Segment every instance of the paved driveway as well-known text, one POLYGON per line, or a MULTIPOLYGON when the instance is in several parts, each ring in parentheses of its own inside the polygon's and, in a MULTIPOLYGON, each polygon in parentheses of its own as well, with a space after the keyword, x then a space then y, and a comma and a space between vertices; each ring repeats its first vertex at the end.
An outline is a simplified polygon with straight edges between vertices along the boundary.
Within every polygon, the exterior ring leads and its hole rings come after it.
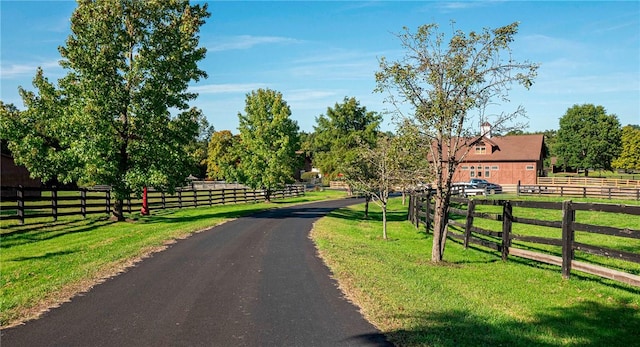
POLYGON ((39 319, 14 328, 3 330, 0 342, 3 347, 20 346, 319 346, 386 346, 390 345, 376 329, 363 319, 356 308, 344 299, 329 271, 316 254, 316 250, 308 235, 313 222, 333 209, 355 203, 360 200, 347 199, 317 203, 268 211, 233 221, 181 240, 168 249, 145 260, 126 272, 95 287, 90 291, 47 313, 39 319))

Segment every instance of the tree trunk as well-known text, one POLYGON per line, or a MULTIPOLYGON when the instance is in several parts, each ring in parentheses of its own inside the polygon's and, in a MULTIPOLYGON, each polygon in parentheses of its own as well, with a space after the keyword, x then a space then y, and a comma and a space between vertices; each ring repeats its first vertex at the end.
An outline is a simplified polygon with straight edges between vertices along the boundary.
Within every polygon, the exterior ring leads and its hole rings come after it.
POLYGON ((433 233, 434 237, 432 248, 432 262, 438 263, 442 261, 443 259, 444 248, 446 240, 447 222, 448 217, 447 215, 448 205, 443 196, 437 195, 435 200, 434 223, 433 233))
POLYGON ((369 203, 371 199, 371 198, 370 194, 366 194, 365 197, 365 214, 364 218, 367 219, 369 218, 369 203))
POLYGON ((123 212, 124 200, 120 199, 116 199, 114 204, 114 208, 112 212, 113 213, 113 217, 112 218, 117 221, 123 221, 125 220, 123 212))
POLYGON ((270 189, 265 189, 265 202, 270 203, 271 201, 272 190, 270 189))
POLYGON ((387 240, 387 209, 386 202, 383 202, 382 205, 382 209, 383 227, 383 239, 386 240, 387 240))

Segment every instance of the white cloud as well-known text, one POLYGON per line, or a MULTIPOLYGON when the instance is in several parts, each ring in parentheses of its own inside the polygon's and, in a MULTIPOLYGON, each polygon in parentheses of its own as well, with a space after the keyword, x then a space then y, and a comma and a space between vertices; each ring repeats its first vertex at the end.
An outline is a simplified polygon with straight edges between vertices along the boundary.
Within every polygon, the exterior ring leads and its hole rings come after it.
POLYGON ((265 88, 267 84, 261 83, 239 83, 235 84, 212 84, 193 86, 189 87, 189 91, 202 94, 211 94, 234 93, 248 93, 254 90, 261 88, 265 88))
POLYGON ((208 51, 213 52, 236 50, 246 50, 258 45, 267 44, 298 44, 304 42, 304 41, 292 38, 273 36, 262 36, 242 35, 227 38, 222 40, 224 42, 217 43, 207 47, 208 51))
POLYGON ((10 79, 19 77, 30 76, 35 76, 36 71, 38 67, 42 67, 46 74, 47 69, 60 68, 58 61, 53 61, 43 62, 39 64, 35 63, 25 64, 4 64, 0 67, 2 79, 10 79))

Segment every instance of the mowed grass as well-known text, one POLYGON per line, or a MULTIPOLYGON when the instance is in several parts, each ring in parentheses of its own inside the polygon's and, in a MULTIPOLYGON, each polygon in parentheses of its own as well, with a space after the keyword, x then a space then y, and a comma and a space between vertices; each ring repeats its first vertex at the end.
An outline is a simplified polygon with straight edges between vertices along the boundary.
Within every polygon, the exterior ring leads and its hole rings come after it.
POLYGON ((69 299, 76 294, 87 290, 104 279, 115 275, 151 253, 161 250, 175 240, 235 218, 267 209, 315 201, 345 197, 345 193, 338 191, 309 192, 304 196, 274 201, 270 203, 244 204, 152 211, 152 215, 143 217, 132 213, 130 222, 114 222, 105 217, 96 217, 84 219, 76 217, 60 218, 56 223, 50 218, 30 220, 24 225, 17 225, 15 221, 2 222, 0 237, 0 323, 4 328, 38 316, 43 311, 69 299))
POLYGON ((574 271, 570 280, 563 280, 558 267, 513 257, 507 262, 500 261, 500 254, 485 248, 472 246, 465 250, 459 242, 448 239, 443 264, 435 265, 430 262, 432 238, 406 221, 406 209, 397 198, 390 205, 389 241, 381 240, 382 228, 379 210, 373 205, 371 219, 363 221, 363 205, 337 210, 317 223, 312 234, 321 254, 348 297, 361 308, 366 318, 378 327, 397 346, 636 346, 640 329, 640 289, 574 271))

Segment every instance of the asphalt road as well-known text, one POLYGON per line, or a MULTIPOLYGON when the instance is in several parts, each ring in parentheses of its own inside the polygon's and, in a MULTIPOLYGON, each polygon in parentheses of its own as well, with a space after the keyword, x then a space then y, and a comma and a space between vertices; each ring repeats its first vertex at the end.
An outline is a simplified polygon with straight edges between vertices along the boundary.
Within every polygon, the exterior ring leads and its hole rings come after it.
POLYGON ((316 203, 268 211, 235 220, 179 241, 166 250, 146 259, 124 273, 105 282, 44 315, 39 319, 1 332, 0 343, 3 347, 22 346, 306 346, 390 346, 383 336, 360 315, 357 308, 344 299, 328 269, 316 255, 316 250, 308 235, 313 222, 330 211, 360 201, 348 199, 316 203))

